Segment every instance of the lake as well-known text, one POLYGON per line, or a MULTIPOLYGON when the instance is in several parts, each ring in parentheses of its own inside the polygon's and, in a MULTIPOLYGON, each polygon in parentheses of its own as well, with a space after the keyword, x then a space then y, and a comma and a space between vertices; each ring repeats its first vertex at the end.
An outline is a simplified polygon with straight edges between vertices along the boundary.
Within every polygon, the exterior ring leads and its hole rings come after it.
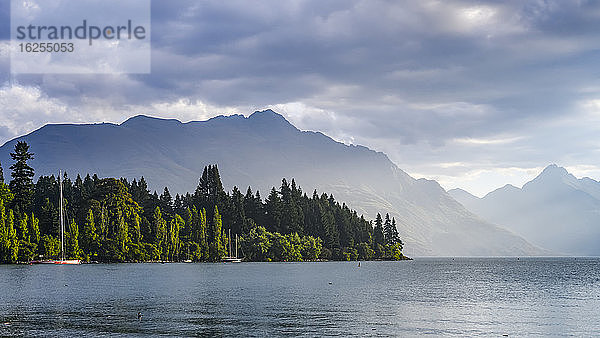
POLYGON ((331 336, 417 336, 421 335, 468 336, 554 336, 558 335, 597 336, 600 332, 600 258, 422 258, 411 261, 389 262, 355 262, 206 264, 106 264, 71 266, 36 265, 32 266, 0 265, 0 336, 207 336, 331 336), (137 319, 137 312, 142 312, 142 320, 137 319))

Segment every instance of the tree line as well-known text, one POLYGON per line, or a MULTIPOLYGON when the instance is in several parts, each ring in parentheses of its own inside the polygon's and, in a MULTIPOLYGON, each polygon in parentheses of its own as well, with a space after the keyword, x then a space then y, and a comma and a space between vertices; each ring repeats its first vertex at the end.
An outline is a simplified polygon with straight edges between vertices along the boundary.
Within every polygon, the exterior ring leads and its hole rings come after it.
MULTIPOLYGON (((194 192, 173 197, 166 186, 160 195, 150 191, 144 177, 130 181, 124 178, 100 178, 96 175, 77 176, 73 182, 65 172, 62 178, 65 219, 65 253, 67 258, 104 262, 149 261, 176 261, 217 262, 227 255, 228 233, 239 234, 241 256, 250 261, 269 261, 405 259, 395 220, 386 214, 385 221, 379 213, 373 223, 325 193, 318 194, 316 190, 308 197, 292 178, 290 183, 284 178, 279 189, 273 187, 264 201, 259 192, 248 187, 244 195, 236 186, 229 192, 224 191, 217 165, 205 167, 194 192)), ((59 212, 59 179, 53 175, 40 177, 34 184, 34 169, 27 164, 34 156, 26 142, 20 141, 15 146, 9 184, 5 184, 2 166, 0 162, 0 263, 26 262, 36 259, 54 259, 60 255, 59 212)))

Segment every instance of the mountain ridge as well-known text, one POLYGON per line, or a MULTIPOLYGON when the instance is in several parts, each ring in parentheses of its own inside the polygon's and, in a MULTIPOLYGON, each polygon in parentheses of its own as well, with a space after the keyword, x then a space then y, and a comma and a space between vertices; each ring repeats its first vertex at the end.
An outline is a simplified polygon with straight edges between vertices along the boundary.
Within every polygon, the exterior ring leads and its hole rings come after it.
POLYGON ((369 218, 374 218, 377 212, 388 212, 398 220, 398 229, 406 245, 406 253, 413 256, 432 255, 458 256, 497 255, 529 255, 546 253, 509 231, 483 221, 468 211, 445 192, 437 182, 423 179, 416 180, 396 166, 386 155, 363 146, 348 145, 338 142, 319 132, 301 131, 271 109, 244 116, 222 116, 203 121, 182 122, 171 119, 163 119, 137 115, 119 124, 49 125, 6 143, 0 148, 0 161, 8 163, 9 154, 17 140, 27 140, 36 156, 31 164, 38 174, 55 174, 59 169, 70 168, 69 175, 96 173, 100 176, 135 178, 145 177, 152 190, 161 191, 165 185, 175 194, 194 190, 204 165, 218 164, 224 186, 229 190, 235 185, 244 190, 248 185, 260 190, 263 196, 284 177, 293 178, 309 194, 316 188, 319 192, 333 193, 336 198, 369 218))
POLYGON ((489 222, 502 225, 537 245, 567 255, 600 255, 600 244, 595 244, 600 237, 600 183, 590 178, 577 178, 562 167, 552 164, 544 168, 540 174, 520 188, 508 185, 490 192, 482 198, 474 196, 463 190, 452 189, 447 192, 469 210, 489 222))

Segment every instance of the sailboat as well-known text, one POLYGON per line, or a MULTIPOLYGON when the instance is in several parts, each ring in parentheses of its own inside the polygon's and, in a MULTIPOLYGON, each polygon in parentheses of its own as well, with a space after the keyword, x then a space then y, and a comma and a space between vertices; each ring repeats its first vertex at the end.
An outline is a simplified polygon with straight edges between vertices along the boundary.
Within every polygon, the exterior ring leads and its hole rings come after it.
POLYGON ((58 178, 60 194, 60 224, 61 246, 61 260, 55 260, 53 264, 70 264, 72 265, 81 264, 81 261, 77 259, 65 259, 64 241, 64 237, 65 227, 64 222, 63 199, 63 190, 61 178, 61 171, 59 171, 59 178, 58 178))
POLYGON ((32 264, 57 264, 64 265, 62 264, 74 265, 81 264, 81 261, 77 259, 65 259, 64 240, 64 232, 65 232, 63 204, 63 191, 61 177, 63 172, 59 171, 58 182, 59 183, 60 199, 59 203, 60 207, 59 215, 60 221, 60 232, 61 252, 59 260, 38 260, 30 262, 32 264))
POLYGON ((231 233, 231 229, 229 229, 229 244, 229 256, 222 259, 223 262, 237 263, 241 263, 242 259, 237 257, 238 255, 238 235, 236 234, 235 256, 232 256, 232 252, 231 233))
POLYGON ((60 212, 59 210, 60 218, 60 231, 61 251, 60 260, 46 260, 32 261, 31 264, 57 264, 64 265, 62 264, 74 265, 81 264, 81 261, 77 259, 65 259, 64 241, 65 225, 64 226, 63 195, 63 191, 61 177, 63 172, 59 171, 58 182, 59 182, 60 200, 59 205, 60 203, 60 212))

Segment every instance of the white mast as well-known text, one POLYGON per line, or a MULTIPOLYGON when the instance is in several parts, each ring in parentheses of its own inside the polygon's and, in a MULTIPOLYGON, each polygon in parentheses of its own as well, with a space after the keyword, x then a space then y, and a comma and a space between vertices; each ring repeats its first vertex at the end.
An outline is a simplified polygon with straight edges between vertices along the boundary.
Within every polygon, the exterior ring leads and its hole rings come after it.
POLYGON ((237 259, 238 255, 238 234, 236 234, 236 241, 235 252, 236 254, 235 256, 237 259))
POLYGON ((229 243, 229 257, 232 257, 232 253, 231 238, 231 229, 228 229, 229 237, 228 235, 229 243))
POLYGON ((61 177, 62 173, 59 169, 59 175, 58 182, 59 180, 60 200, 60 224, 61 246, 61 260, 65 261, 64 242, 64 230, 63 207, 63 191, 61 177))

